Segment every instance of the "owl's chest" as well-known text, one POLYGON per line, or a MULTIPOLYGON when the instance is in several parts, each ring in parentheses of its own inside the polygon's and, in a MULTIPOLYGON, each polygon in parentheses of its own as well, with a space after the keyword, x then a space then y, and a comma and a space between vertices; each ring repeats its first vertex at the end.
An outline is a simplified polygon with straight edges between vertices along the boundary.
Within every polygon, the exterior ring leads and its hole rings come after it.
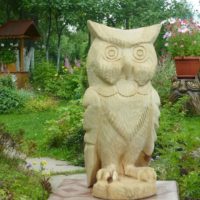
POLYGON ((119 123, 126 124, 126 126, 132 128, 137 124, 139 119, 145 114, 150 105, 150 96, 148 95, 141 95, 137 94, 133 96, 129 97, 124 97, 119 94, 116 94, 116 95, 109 97, 104 98, 104 97, 101 98, 102 108, 105 121, 109 121, 113 123, 119 123))
POLYGON ((140 112, 144 109, 148 107, 150 103, 150 95, 143 95, 137 94, 133 96, 123 96, 119 94, 115 94, 115 95, 108 97, 101 97, 101 104, 103 108, 116 114, 117 115, 121 115, 124 113, 133 115, 133 114, 135 115, 140 112))
POLYGON ((139 123, 143 121, 144 121, 148 114, 148 110, 150 106, 150 96, 146 94, 144 99, 144 95, 141 95, 137 94, 133 96, 129 97, 124 97, 119 94, 115 95, 110 97, 101 97, 101 102, 103 114, 104 115, 103 119, 103 123, 105 124, 107 123, 112 124, 113 127, 118 127, 118 130, 122 132, 125 134, 134 135, 139 123))

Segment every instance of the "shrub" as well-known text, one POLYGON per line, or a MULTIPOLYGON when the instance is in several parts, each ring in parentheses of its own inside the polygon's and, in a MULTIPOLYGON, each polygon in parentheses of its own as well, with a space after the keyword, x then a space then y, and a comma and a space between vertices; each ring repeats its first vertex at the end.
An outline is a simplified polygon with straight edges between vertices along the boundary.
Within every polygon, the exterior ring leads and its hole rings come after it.
POLYGON ((56 101, 52 98, 45 96, 36 96, 31 98, 25 102, 24 107, 22 111, 23 112, 37 112, 46 111, 52 109, 54 109, 57 104, 57 101, 56 101))
POLYGON ((0 114, 13 112, 14 111, 22 107, 23 107, 24 101, 22 97, 18 94, 16 90, 13 90, 9 88, 5 87, 1 87, 0 90, 0 114))
POLYGON ((80 99, 83 95, 85 90, 84 83, 83 83, 85 80, 85 68, 80 68, 76 67, 71 75, 68 71, 64 69, 62 73, 60 74, 55 78, 54 77, 54 81, 50 82, 46 90, 47 92, 52 94, 53 95, 62 99, 70 100, 73 99, 80 99))
POLYGON ((11 75, 7 75, 5 76, 1 76, 0 79, 0 88, 5 87, 12 89, 16 88, 15 87, 15 84, 13 80, 11 75))
POLYGON ((66 154, 67 159, 71 160, 74 164, 83 164, 83 141, 84 133, 82 125, 83 113, 83 109, 82 105, 81 100, 75 100, 69 102, 66 108, 62 108, 60 112, 61 112, 61 116, 56 120, 51 120, 47 122, 48 127, 47 130, 47 145, 51 148, 60 148, 58 147, 64 148, 67 152, 67 156, 66 154))
POLYGON ((32 83, 35 89, 45 91, 49 84, 50 81, 51 83, 54 79, 57 72, 56 69, 53 64, 52 64, 48 62, 41 62, 40 64, 36 65, 32 72, 32 83))
POLYGON ((44 111, 54 108, 57 104, 57 101, 50 97, 45 96, 43 95, 39 95, 31 91, 27 90, 22 90, 24 89, 19 90, 15 89, 11 89, 7 87, 3 87, 1 88, 0 89, 0 112, 1 114, 6 113, 16 112, 20 113, 44 111))
POLYGON ((20 89, 21 90, 17 89, 16 88, 11 76, 9 74, 8 76, 0 77, 0 113, 10 113, 15 111, 20 112, 23 110, 26 102, 36 97, 36 96, 32 91, 20 89))
POLYGON ((175 74, 175 69, 173 61, 168 57, 163 55, 164 56, 160 58, 160 61, 157 70, 157 72, 152 81, 152 83, 155 89, 157 90, 162 102, 167 100, 170 94, 170 90, 172 82, 171 83, 172 78, 175 74))
POLYGON ((74 73, 70 73, 67 68, 63 67, 61 71, 57 73, 54 66, 48 63, 42 63, 40 67, 40 65, 35 68, 33 72, 33 76, 32 78, 34 87, 49 95, 62 99, 70 100, 73 99, 80 99, 83 95, 84 92, 87 85, 86 71, 84 67, 74 67, 73 72, 74 73))

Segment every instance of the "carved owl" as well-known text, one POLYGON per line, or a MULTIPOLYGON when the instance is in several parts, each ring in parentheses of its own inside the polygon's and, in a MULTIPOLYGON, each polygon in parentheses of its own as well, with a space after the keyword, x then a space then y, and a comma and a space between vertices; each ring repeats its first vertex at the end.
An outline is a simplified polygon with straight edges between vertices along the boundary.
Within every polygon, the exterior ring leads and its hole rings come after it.
POLYGON ((129 30, 122 30, 109 27, 88 20, 88 27, 91 34, 91 46, 88 54, 87 63, 87 71, 89 83, 89 87, 86 91, 84 98, 85 113, 84 116, 84 128, 86 132, 84 137, 85 145, 84 153, 86 170, 87 174, 88 186, 92 186, 97 180, 105 179, 106 180, 117 180, 119 175, 131 176, 142 180, 155 179, 155 173, 150 167, 146 167, 154 148, 154 143, 156 139, 156 134, 155 130, 158 125, 160 99, 157 93, 151 85, 151 80, 155 72, 157 64, 157 56, 153 45, 159 33, 161 26, 157 25, 129 30))

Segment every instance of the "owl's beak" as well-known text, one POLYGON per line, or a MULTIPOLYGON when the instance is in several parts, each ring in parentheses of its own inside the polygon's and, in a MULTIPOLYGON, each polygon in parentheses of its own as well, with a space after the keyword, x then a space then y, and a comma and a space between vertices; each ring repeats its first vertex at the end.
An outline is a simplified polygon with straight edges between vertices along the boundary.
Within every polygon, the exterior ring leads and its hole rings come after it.
POLYGON ((129 54, 128 53, 128 52, 124 54, 127 54, 123 56, 123 62, 124 64, 122 70, 124 73, 126 81, 127 80, 133 79, 133 74, 132 72, 134 63, 133 63, 132 59, 131 59, 129 54))

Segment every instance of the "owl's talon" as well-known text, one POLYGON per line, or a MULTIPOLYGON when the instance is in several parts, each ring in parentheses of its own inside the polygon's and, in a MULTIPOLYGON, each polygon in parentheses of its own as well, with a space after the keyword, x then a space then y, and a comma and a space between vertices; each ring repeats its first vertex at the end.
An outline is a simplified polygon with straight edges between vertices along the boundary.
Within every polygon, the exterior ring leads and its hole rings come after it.
POLYGON ((109 167, 100 169, 97 173, 97 178, 98 182, 100 180, 106 181, 110 183, 110 182, 117 181, 118 179, 118 174, 116 170, 115 171, 115 167, 111 166, 109 167))
POLYGON ((103 175, 103 179, 102 177, 103 180, 108 180, 110 176, 110 173, 106 171, 105 172, 103 175))
POLYGON ((115 171, 114 171, 112 176, 112 180, 115 181, 117 181, 119 177, 118 178, 118 173, 115 171))
POLYGON ((155 181, 156 181, 156 177, 157 177, 156 173, 153 168, 147 167, 142 167, 141 170, 139 170, 137 178, 140 180, 145 181, 150 181, 148 182, 155 181))
POLYGON ((156 173, 153 168, 149 167, 137 167, 129 165, 126 168, 125 174, 128 176, 130 176, 142 181, 150 182, 154 181, 152 182, 156 181, 156 177, 157 177, 156 173))

